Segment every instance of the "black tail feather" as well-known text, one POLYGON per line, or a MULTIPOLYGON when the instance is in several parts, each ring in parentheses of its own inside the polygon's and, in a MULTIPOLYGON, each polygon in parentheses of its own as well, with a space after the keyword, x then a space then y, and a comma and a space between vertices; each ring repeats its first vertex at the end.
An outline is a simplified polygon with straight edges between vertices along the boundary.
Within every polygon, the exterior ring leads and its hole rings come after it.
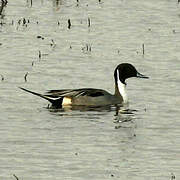
POLYGON ((47 95, 43 95, 39 93, 34 92, 21 87, 18 87, 21 89, 27 92, 35 95, 47 100, 51 103, 52 103, 52 106, 57 108, 61 108, 62 106, 63 97, 50 97, 47 95))

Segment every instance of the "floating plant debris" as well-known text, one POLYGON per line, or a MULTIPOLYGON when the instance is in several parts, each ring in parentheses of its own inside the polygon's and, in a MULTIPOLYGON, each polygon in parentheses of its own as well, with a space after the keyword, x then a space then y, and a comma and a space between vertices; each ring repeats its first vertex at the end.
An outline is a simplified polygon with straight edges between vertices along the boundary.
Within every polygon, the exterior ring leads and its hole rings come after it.
POLYGON ((2 14, 3 8, 7 5, 8 1, 6 0, 1 0, 0 13, 1 16, 2 14))
POLYGON ((71 22, 69 18, 68 20, 68 29, 72 28, 71 27, 71 22))
POLYGON ((28 72, 27 72, 24 77, 25 82, 27 82, 27 78, 28 72))
POLYGON ((142 43, 143 54, 144 56, 145 52, 144 43, 143 45, 142 43))
POLYGON ((1 81, 4 81, 4 76, 2 75, 0 75, 1 77, 1 81))
POLYGON ((51 43, 50 44, 52 48, 53 46, 53 49, 56 45, 53 39, 51 39, 51 43))
POLYGON ((40 60, 41 58, 41 51, 39 51, 39 55, 38 56, 40 60))
POLYGON ((91 52, 91 45, 90 44, 86 44, 86 45, 87 46, 83 47, 82 48, 83 53, 86 53, 91 52))
POLYGON ((44 40, 44 37, 43 37, 39 35, 38 34, 37 38, 40 39, 44 40))
POLYGON ((15 180, 19 180, 19 179, 14 173, 13 176, 17 179, 15 180))
POLYGON ((91 25, 91 22, 89 17, 88 19, 88 27, 92 26, 91 25))
POLYGON ((23 27, 26 23, 26 20, 27 19, 23 18, 23 27))

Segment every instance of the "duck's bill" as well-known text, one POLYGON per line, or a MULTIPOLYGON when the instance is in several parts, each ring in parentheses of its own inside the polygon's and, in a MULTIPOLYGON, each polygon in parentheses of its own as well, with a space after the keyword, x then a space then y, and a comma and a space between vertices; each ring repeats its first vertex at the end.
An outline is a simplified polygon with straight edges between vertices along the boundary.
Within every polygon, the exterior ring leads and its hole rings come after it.
POLYGON ((137 71, 137 76, 135 77, 140 78, 150 78, 146 76, 141 74, 138 72, 137 71))

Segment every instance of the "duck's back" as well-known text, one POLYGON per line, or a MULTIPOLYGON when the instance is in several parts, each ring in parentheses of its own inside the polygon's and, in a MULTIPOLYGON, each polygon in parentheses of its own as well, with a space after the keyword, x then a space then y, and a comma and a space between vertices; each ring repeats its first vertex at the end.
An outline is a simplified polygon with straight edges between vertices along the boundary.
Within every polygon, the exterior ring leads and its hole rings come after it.
POLYGON ((122 99, 115 96, 111 94, 104 90, 99 89, 87 88, 84 88, 80 89, 72 89, 56 90, 52 90, 47 93, 50 94, 53 96, 62 96, 63 98, 62 105, 76 105, 93 106, 102 106, 114 104, 118 104, 122 103, 122 99))

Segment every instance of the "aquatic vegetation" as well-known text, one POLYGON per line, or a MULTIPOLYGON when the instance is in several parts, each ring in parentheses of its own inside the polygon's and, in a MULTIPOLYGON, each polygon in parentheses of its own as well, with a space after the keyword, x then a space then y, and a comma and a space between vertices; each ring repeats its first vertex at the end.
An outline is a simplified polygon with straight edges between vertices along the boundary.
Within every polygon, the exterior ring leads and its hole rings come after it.
POLYGON ((2 14, 3 8, 7 5, 8 1, 6 0, 1 0, 0 13, 1 16, 2 14))

